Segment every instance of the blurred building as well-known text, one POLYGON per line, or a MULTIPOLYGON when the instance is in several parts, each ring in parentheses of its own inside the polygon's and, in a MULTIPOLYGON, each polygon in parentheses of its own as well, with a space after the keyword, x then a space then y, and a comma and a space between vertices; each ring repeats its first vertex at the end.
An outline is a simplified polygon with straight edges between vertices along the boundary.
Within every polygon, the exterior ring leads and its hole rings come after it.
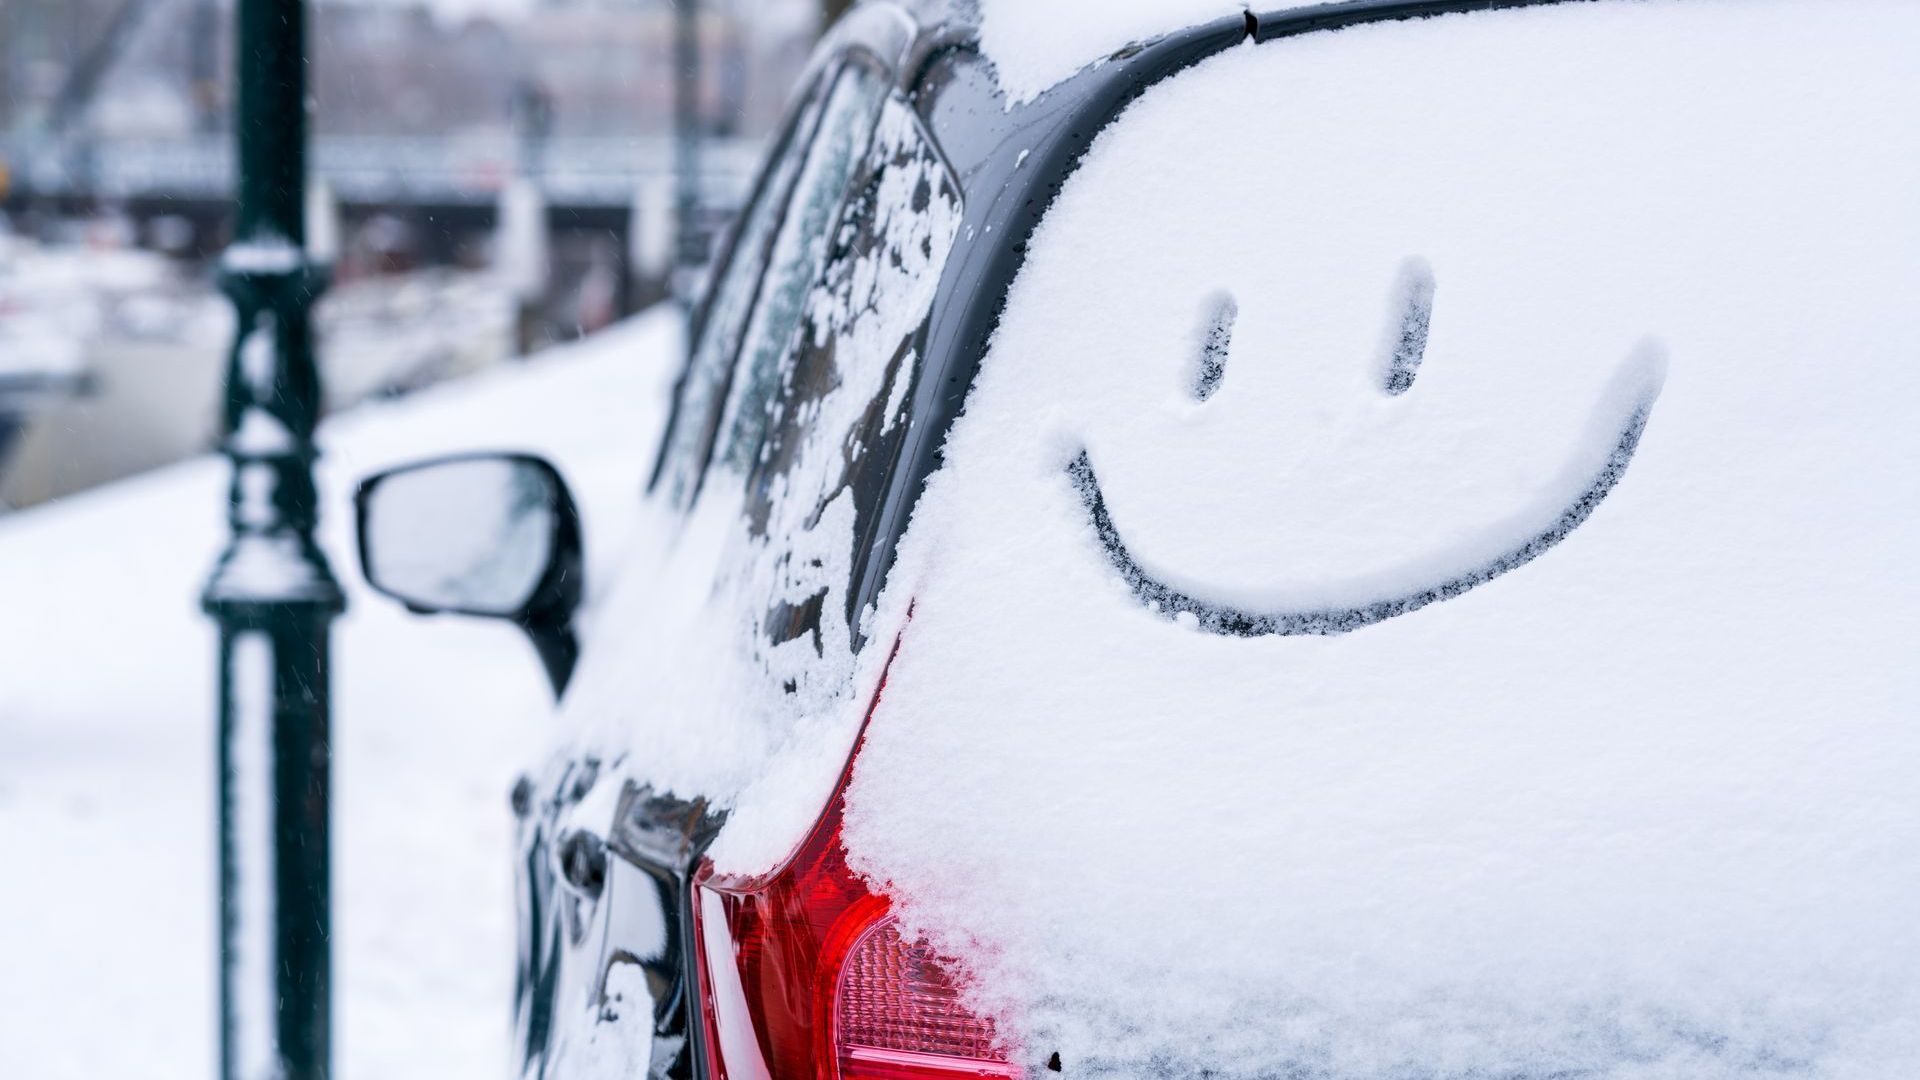
POLYGON ((111 73, 149 7, 143 0, 7 0, 0 4, 0 130, 65 124, 83 116, 101 82, 111 73))
MULTIPOLYGON (((674 14, 666 0, 546 0, 519 30, 528 75, 553 96, 556 134, 651 134, 671 130, 674 14)), ((814 35, 810 21, 764 19, 761 12, 745 16, 733 5, 708 4, 700 25, 702 64, 701 111, 716 134, 763 134, 775 123, 788 92, 804 64, 814 35)))
MULTIPOLYGON (((320 358, 332 408, 411 389, 495 363, 517 351, 578 335, 659 298, 667 280, 661 238, 672 232, 675 7, 660 0, 310 0, 313 112, 309 236, 326 235, 335 284, 321 302, 320 358), (547 231, 527 283, 503 265, 502 193, 520 187, 537 192, 530 219, 547 231)), ((233 0, 0 0, 0 392, 0 413, 12 452, 0 452, 0 506, 25 506, 204 450, 212 442, 231 319, 204 261, 223 247, 231 221, 233 0)), ((700 113, 714 141, 702 152, 700 231, 713 231, 745 190, 760 139, 774 126, 818 32, 819 0, 702 0, 700 113)))
MULTIPOLYGON (((537 86, 551 104, 553 135, 630 136, 666 133, 672 126, 673 6, 669 0, 528 0, 516 13, 448 16, 421 0, 314 0, 311 27, 315 134, 443 135, 510 126, 516 86, 537 86)), ((233 0, 5 0, 0 5, 0 132, 59 125, 97 137, 168 137, 226 126, 233 0)), ((816 0, 708 0, 701 19, 702 111, 717 134, 759 134, 769 130, 805 60, 818 26, 816 0)))

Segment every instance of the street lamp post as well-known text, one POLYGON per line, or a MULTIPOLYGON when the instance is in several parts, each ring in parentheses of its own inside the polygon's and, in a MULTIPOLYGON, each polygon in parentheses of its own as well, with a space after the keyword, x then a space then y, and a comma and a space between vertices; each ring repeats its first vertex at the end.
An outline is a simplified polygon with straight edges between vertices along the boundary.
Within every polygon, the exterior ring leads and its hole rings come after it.
POLYGON ((223 449, 233 465, 227 513, 231 534, 203 594, 203 606, 220 627, 219 743, 221 1076, 226 1080, 324 1080, 330 1073, 329 624, 344 608, 343 595, 313 537, 317 514, 313 434, 322 402, 310 317, 312 301, 324 286, 324 272, 306 256, 303 222, 307 107, 304 0, 237 0, 237 133, 239 176, 234 241, 221 260, 220 280, 237 313, 236 337, 227 366, 223 449))

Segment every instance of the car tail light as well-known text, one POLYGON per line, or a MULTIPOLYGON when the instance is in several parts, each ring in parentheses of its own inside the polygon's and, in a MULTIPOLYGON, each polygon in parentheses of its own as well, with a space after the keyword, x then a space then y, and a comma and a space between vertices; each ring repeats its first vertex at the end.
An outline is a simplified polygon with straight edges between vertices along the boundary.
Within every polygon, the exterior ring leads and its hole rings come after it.
POLYGON ((696 876, 695 928, 700 940, 702 1025, 711 1074, 729 1080, 957 1080, 970 1077, 1019 1078, 1024 1072, 1012 1064, 990 1021, 972 1014, 959 1000, 953 964, 900 933, 885 897, 874 895, 846 864, 841 829, 845 773, 827 810, 789 862, 769 875, 748 879, 715 875, 709 863, 696 876))

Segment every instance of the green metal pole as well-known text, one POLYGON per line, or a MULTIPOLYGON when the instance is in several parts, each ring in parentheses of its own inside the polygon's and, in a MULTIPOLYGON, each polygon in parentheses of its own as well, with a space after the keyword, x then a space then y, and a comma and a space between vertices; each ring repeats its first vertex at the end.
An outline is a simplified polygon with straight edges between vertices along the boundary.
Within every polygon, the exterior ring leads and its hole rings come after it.
POLYGON ((305 0, 237 0, 236 127, 239 173, 234 241, 221 261, 220 280, 237 313, 237 332, 227 368, 223 449, 233 465, 228 505, 230 539, 203 594, 203 606, 220 627, 219 733, 221 1074, 224 1080, 323 1080, 330 1075, 329 624, 344 608, 343 594, 313 536, 318 511, 313 434, 322 400, 309 312, 325 278, 304 252, 306 109, 305 0))

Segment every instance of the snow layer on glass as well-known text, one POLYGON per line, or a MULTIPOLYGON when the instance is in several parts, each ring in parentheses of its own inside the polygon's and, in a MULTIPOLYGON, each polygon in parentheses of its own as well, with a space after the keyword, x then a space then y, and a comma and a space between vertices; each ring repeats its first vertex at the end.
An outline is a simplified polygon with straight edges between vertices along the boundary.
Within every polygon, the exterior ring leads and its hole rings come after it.
POLYGON ((1068 1075, 1430 1077, 1886 1077, 1920 1072, 1920 776, 1916 451, 1913 297, 1920 296, 1920 92, 1912 76, 1920 9, 1893 0, 1588 3, 1370 27, 1234 49, 1149 92, 1099 140, 1043 225, 888 589, 916 604, 855 772, 846 821, 850 857, 942 953, 966 959, 972 996, 1038 1063, 1057 1050, 1068 1075), (1242 637, 1149 607, 1112 561, 1069 469, 1084 454, 1131 556, 1170 589, 1250 611, 1358 603, 1419 589, 1513 548, 1564 509, 1618 444, 1623 401, 1647 412, 1630 461, 1603 501, 1531 561, 1432 602, 1362 625, 1242 637), (1193 389, 1222 295, 1235 309, 1216 386, 1193 389))
POLYGON ((715 457, 695 505, 683 520, 662 500, 653 500, 605 619, 588 637, 582 669, 565 706, 567 753, 577 739, 609 748, 658 791, 712 800, 732 813, 711 854, 723 872, 761 872, 792 850, 822 809, 842 768, 885 661, 885 648, 856 649, 856 634, 890 643, 904 614, 904 597, 884 612, 848 612, 856 525, 851 480, 876 450, 867 434, 890 432, 920 361, 916 341, 959 227, 959 201, 905 101, 890 98, 882 110, 833 239, 834 256, 804 299, 803 318, 772 373, 764 441, 715 457))

